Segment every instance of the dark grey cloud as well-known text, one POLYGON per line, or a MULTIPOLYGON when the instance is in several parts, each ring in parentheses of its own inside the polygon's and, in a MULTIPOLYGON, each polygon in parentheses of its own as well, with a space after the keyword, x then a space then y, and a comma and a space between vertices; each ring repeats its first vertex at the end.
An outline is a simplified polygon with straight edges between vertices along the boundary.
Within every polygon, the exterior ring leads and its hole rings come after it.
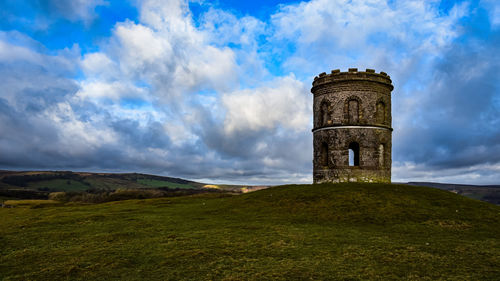
POLYGON ((152 121, 145 126, 141 126, 137 120, 129 119, 122 119, 114 121, 110 125, 112 129, 117 133, 123 136, 122 141, 124 145, 131 145, 137 148, 139 144, 144 147, 159 148, 164 148, 170 146, 170 140, 167 135, 165 135, 162 124, 156 121, 152 121))
MULTIPOLYGON (((460 168, 483 164, 500 164, 500 58, 498 54, 500 50, 500 31, 493 29, 489 35, 464 33, 433 66, 432 79, 422 92, 416 94, 420 95, 417 105, 418 109, 414 111, 414 120, 400 125, 394 144, 394 156, 396 161, 410 161, 424 165, 430 168, 448 169, 453 168, 460 168)), ((393 113, 397 118, 399 109, 395 108, 393 113)))

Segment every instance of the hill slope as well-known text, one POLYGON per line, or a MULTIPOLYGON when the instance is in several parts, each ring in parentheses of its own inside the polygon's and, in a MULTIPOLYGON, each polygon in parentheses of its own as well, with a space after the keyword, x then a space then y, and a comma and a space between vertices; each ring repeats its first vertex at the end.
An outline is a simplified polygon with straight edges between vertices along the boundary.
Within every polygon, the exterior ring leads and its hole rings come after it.
POLYGON ((164 191, 184 190, 179 193, 200 193, 213 191, 232 192, 245 192, 262 189, 268 187, 262 186, 252 186, 208 184, 177 178, 136 173, 96 173, 64 171, 10 171, 0 170, 0 205, 4 200, 15 199, 48 199, 50 192, 69 192, 75 194, 80 194, 89 193, 93 194, 110 192, 118 190, 131 190, 160 189, 164 191))
POLYGON ((134 200, 82 206, 72 205, 34 209, 24 208, 0 209, 0 279, 13 280, 39 279, 52 280, 64 278, 75 279, 165 280, 220 279, 228 280, 297 279, 334 279, 351 280, 381 279, 436 280, 441 279, 472 280, 495 280, 500 274, 500 207, 470 199, 442 190, 404 185, 364 184, 311 185, 281 186, 237 196, 210 194, 187 197, 134 200))
POLYGON ((428 182, 410 182, 406 184, 412 185, 432 187, 450 191, 467 197, 491 203, 493 204, 500 205, 500 185, 477 185, 455 184, 438 183, 428 182))
POLYGON ((98 189, 111 190, 119 188, 144 188, 159 187, 182 188, 202 188, 205 184, 178 178, 167 177, 135 173, 125 173, 121 174, 113 173, 96 173, 63 171, 0 171, 0 189, 25 189, 43 191, 83 191, 89 189, 98 189))

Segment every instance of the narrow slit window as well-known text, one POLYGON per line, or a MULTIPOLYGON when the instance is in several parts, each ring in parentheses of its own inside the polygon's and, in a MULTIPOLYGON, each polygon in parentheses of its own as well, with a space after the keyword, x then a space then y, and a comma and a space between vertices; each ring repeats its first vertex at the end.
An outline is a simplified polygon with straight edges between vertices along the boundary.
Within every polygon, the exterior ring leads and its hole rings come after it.
POLYGON ((323 102, 320 109, 320 126, 326 126, 328 123, 329 117, 328 106, 326 102, 323 102))
POLYGON ((324 166, 328 166, 328 145, 327 143, 323 143, 322 145, 321 152, 321 165, 324 166))
POLYGON ((350 144, 348 150, 349 148, 349 166, 359 166, 359 144, 355 142, 354 142, 350 144))

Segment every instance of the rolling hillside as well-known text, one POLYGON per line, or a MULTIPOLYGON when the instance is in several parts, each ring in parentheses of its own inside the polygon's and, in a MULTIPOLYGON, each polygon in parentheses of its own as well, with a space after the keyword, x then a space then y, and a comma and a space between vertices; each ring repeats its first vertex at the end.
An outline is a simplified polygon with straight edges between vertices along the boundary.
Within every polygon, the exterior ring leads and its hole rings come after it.
POLYGON ((228 192, 244 192, 251 190, 262 188, 257 186, 222 185, 208 184, 177 178, 135 173, 97 173, 62 171, 0 171, 0 204, 3 200, 14 199, 47 199, 52 192, 89 193, 110 192, 118 190, 123 190, 160 189, 164 191, 179 190, 184 190, 181 194, 188 193, 198 193, 216 190, 228 192))
POLYGON ((47 207, 34 206, 0 209, 0 280, 55 280, 60 279, 85 280, 308 280, 498 280, 500 270, 500 207, 460 196, 450 192, 432 188, 404 185, 372 184, 322 184, 281 186, 236 196, 224 194, 203 194, 195 196, 124 201, 90 205, 63 204, 47 207))
POLYGON ((89 189, 105 189, 110 190, 120 188, 142 188, 159 187, 182 188, 201 188, 206 184, 175 178, 135 173, 126 173, 122 174, 110 173, 92 173, 82 172, 60 171, 0 171, 0 188, 7 189, 17 188, 18 189, 29 189, 43 191, 83 191, 89 189))

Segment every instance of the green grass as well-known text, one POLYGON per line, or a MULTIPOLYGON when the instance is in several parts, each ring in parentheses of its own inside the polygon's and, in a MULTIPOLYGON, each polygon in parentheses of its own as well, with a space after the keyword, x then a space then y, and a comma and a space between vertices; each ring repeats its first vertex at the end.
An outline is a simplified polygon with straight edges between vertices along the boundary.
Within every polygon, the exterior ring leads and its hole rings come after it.
POLYGON ((153 188, 160 187, 179 188, 196 188, 188 184, 175 183, 173 182, 159 180, 151 179, 139 179, 136 181, 140 184, 150 187, 155 187, 153 188))
POLYGON ((7 280, 269 280, 497 280, 500 275, 500 207, 466 198, 449 192, 430 188, 401 185, 366 184, 312 185, 282 186, 237 196, 213 194, 199 196, 125 201, 93 205, 69 205, 58 207, 0 209, 0 279, 7 280))

